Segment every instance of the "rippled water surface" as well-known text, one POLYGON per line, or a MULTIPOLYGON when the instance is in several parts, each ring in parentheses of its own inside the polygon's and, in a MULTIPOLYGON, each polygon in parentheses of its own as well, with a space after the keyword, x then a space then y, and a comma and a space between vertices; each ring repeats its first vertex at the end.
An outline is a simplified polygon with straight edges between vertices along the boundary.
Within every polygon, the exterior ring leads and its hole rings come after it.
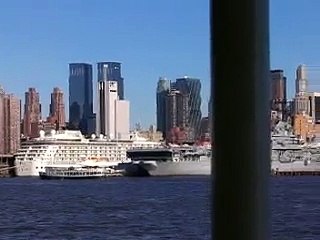
MULTIPOLYGON (((0 179, 0 198, 1 206, 0 229, 0 239, 160 239, 210 239, 210 219, 209 196, 210 179, 206 177, 169 177, 167 178, 113 178, 102 180, 41 180, 34 178, 22 178, 0 179)), ((298 177, 296 178, 271 178, 273 239, 320 239, 320 177, 298 177)))

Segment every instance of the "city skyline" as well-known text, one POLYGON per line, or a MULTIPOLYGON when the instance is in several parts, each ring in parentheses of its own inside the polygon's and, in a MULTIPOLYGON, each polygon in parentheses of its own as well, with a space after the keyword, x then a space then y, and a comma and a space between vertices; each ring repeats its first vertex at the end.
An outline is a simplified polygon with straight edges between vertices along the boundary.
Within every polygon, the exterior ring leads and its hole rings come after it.
MULTIPOLYGON (((111 7, 106 3, 94 0, 89 2, 80 2, 76 5, 68 2, 45 2, 37 0, 25 2, 14 0, 3 3, 0 13, 2 42, 1 51, 6 57, 0 60, 0 82, 8 91, 15 94, 23 100, 23 92, 29 87, 35 86, 40 94, 43 115, 48 115, 50 98, 48 94, 54 86, 60 87, 64 93, 68 93, 68 69, 67 64, 73 62, 88 62, 94 65, 99 61, 120 61, 123 66, 123 77, 126 81, 125 93, 126 99, 130 100, 132 108, 131 127, 138 121, 145 127, 150 123, 156 123, 155 93, 154 88, 159 76, 165 76, 170 79, 175 79, 185 75, 201 79, 203 87, 201 93, 203 101, 202 108, 203 116, 207 115, 207 103, 209 99, 210 80, 209 67, 209 26, 208 1, 170 1, 166 0, 159 2, 141 0, 134 3, 118 1, 111 7), (145 85, 143 93, 136 94, 140 84, 145 85), (108 22, 108 31, 101 31, 101 27, 108 22), (122 15, 118 14, 112 9, 121 9, 122 15), (187 16, 184 12, 192 11, 192 17, 187 16), (140 109, 144 109, 149 114, 141 114, 140 109), (154 17, 160 13, 162 17, 154 17), (16 81, 20 84, 10 84, 16 81)), ((320 3, 312 0, 312 4, 303 4, 296 0, 277 1, 271 2, 270 43, 271 69, 283 69, 288 81, 288 98, 293 98, 294 91, 295 67, 304 62, 307 65, 315 65, 319 62, 317 54, 319 48, 318 43, 319 37, 313 34, 316 23, 320 20, 316 10, 320 3), (283 9, 291 10, 283 16, 283 9), (308 21, 308 25, 303 24, 308 21)), ((65 95, 65 106, 69 104, 65 95)), ((97 76, 94 68, 93 76, 97 76)))

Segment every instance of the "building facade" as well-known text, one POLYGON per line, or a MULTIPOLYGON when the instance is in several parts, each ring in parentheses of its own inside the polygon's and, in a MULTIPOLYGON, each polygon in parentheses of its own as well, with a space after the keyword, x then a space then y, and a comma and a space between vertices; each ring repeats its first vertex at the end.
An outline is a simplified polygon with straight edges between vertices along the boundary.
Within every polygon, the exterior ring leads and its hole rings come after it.
POLYGON ((167 129, 166 124, 167 113, 166 108, 166 102, 167 96, 170 90, 170 81, 165 78, 159 78, 156 91, 156 111, 157 131, 158 131, 162 132, 164 137, 166 137, 166 133, 167 129))
POLYGON ((129 130, 130 122, 129 124, 130 114, 130 106, 129 101, 123 100, 116 100, 115 103, 115 120, 116 118, 115 125, 115 132, 114 134, 117 139, 127 139, 129 135, 130 129, 129 130))
POLYGON ((308 90, 308 84, 307 73, 307 69, 306 65, 302 64, 297 67, 296 74, 296 94, 300 95, 304 95, 308 90))
POLYGON ((118 89, 116 81, 109 81, 103 80, 98 82, 98 107, 96 127, 96 134, 98 135, 102 134, 110 139, 121 139, 125 138, 129 136, 129 102, 125 100, 119 100, 117 89, 118 89))
POLYGON ((121 74, 121 63, 117 62, 100 62, 97 64, 98 76, 98 81, 116 81, 118 89, 117 90, 120 101, 124 99, 124 80, 121 74))
POLYGON ((52 93, 51 94, 51 99, 49 116, 47 120, 49 122, 52 124, 56 125, 55 128, 57 129, 61 129, 65 127, 65 121, 66 123, 65 116, 65 107, 63 93, 58 87, 54 88, 52 93))
POLYGON ((25 103, 24 107, 23 124, 23 133, 24 137, 30 138, 34 138, 39 137, 39 126, 41 118, 41 111, 40 98, 39 94, 36 90, 35 88, 29 88, 27 92, 25 92, 25 103))
POLYGON ((163 133, 164 137, 168 142, 175 141, 182 141, 195 142, 200 136, 200 122, 202 117, 201 108, 201 83, 199 79, 187 77, 177 79, 174 83, 162 78, 159 79, 157 89, 157 130, 163 133))
POLYGON ((293 116, 301 114, 309 114, 310 110, 310 101, 308 91, 307 69, 305 65, 300 65, 297 67, 296 74, 296 92, 294 100, 293 109, 293 116))
POLYGON ((21 118, 20 117, 21 113, 20 104, 20 100, 16 97, 11 94, 6 94, 0 85, 0 155, 10 154, 11 155, 15 153, 19 149, 20 145, 20 136, 21 132, 20 125, 21 118))
POLYGON ((200 135, 200 122, 202 117, 201 106, 201 84, 200 79, 187 77, 183 77, 176 80, 175 86, 176 90, 178 90, 184 95, 188 96, 188 112, 187 116, 188 120, 188 125, 187 127, 189 128, 188 137, 190 141, 195 141, 200 135))
POLYGON ((316 136, 316 130, 315 125, 313 121, 312 117, 306 114, 298 114, 294 116, 293 128, 294 134, 298 137, 308 142, 313 141, 313 140, 316 136))
POLYGON ((93 129, 89 129, 90 124, 88 122, 93 116, 93 93, 92 70, 92 65, 84 63, 70 63, 69 66, 69 128, 72 129, 81 130, 82 134, 87 135, 94 131, 93 129))
POLYGON ((271 100, 272 98, 271 106, 271 110, 276 111, 282 116, 282 120, 285 120, 287 115, 287 102, 286 85, 287 80, 284 74, 283 70, 278 69, 276 70, 271 70, 271 100))
POLYGON ((167 95, 166 102, 166 120, 165 124, 166 128, 166 134, 165 134, 167 142, 178 143, 186 142, 190 140, 190 136, 189 135, 190 131, 189 122, 189 99, 188 95, 181 93, 180 91, 171 89, 167 95))

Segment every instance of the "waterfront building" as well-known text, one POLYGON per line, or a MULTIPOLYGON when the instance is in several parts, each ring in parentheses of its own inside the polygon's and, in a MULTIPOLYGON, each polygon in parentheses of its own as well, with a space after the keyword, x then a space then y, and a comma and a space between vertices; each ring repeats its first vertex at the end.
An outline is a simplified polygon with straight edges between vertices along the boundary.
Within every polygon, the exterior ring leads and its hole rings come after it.
POLYGON ((20 132, 21 134, 20 123, 21 119, 20 117, 21 113, 20 104, 20 100, 12 94, 6 94, 0 85, 0 155, 7 155, 5 154, 13 155, 19 149, 20 145, 20 132))

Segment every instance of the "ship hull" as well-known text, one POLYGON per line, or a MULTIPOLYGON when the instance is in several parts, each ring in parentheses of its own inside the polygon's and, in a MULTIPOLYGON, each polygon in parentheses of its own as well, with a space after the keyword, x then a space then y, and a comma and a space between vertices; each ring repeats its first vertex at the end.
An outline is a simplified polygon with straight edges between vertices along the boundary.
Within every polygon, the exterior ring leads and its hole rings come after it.
POLYGON ((310 161, 303 161, 285 162, 275 161, 271 161, 271 169, 272 173, 277 174, 277 173, 286 172, 288 173, 293 172, 298 172, 302 173, 311 172, 320 172, 320 162, 310 161))
POLYGON ((157 161, 146 161, 134 162, 126 167, 125 172, 125 176, 171 176, 204 175, 211 175, 211 162, 209 158, 204 159, 206 160, 194 161, 185 161, 173 162, 169 161, 165 162, 157 161))
POLYGON ((37 163, 37 162, 33 160, 30 160, 18 161, 16 159, 15 163, 16 169, 15 167, 16 175, 16 176, 25 177, 38 177, 39 175, 39 171, 44 170, 45 165, 40 162, 41 163, 37 163))
MULTIPOLYGON (((60 162, 52 163, 48 161, 38 160, 25 160, 21 161, 16 159, 15 164, 15 170, 16 176, 21 177, 39 177, 39 174, 44 171, 47 166, 51 166, 56 164, 63 165, 71 165, 68 163, 64 163, 60 162)), ((114 164, 115 170, 120 171, 124 171, 124 167, 129 163, 122 163, 120 164, 117 162, 112 163, 114 164)))
POLYGON ((58 179, 65 180, 71 179, 69 180, 77 180, 84 179, 82 180, 89 179, 101 179, 106 177, 104 176, 98 176, 100 175, 94 176, 55 176, 47 175, 46 173, 42 172, 40 172, 39 175, 40 179, 47 180, 60 180, 58 179))

